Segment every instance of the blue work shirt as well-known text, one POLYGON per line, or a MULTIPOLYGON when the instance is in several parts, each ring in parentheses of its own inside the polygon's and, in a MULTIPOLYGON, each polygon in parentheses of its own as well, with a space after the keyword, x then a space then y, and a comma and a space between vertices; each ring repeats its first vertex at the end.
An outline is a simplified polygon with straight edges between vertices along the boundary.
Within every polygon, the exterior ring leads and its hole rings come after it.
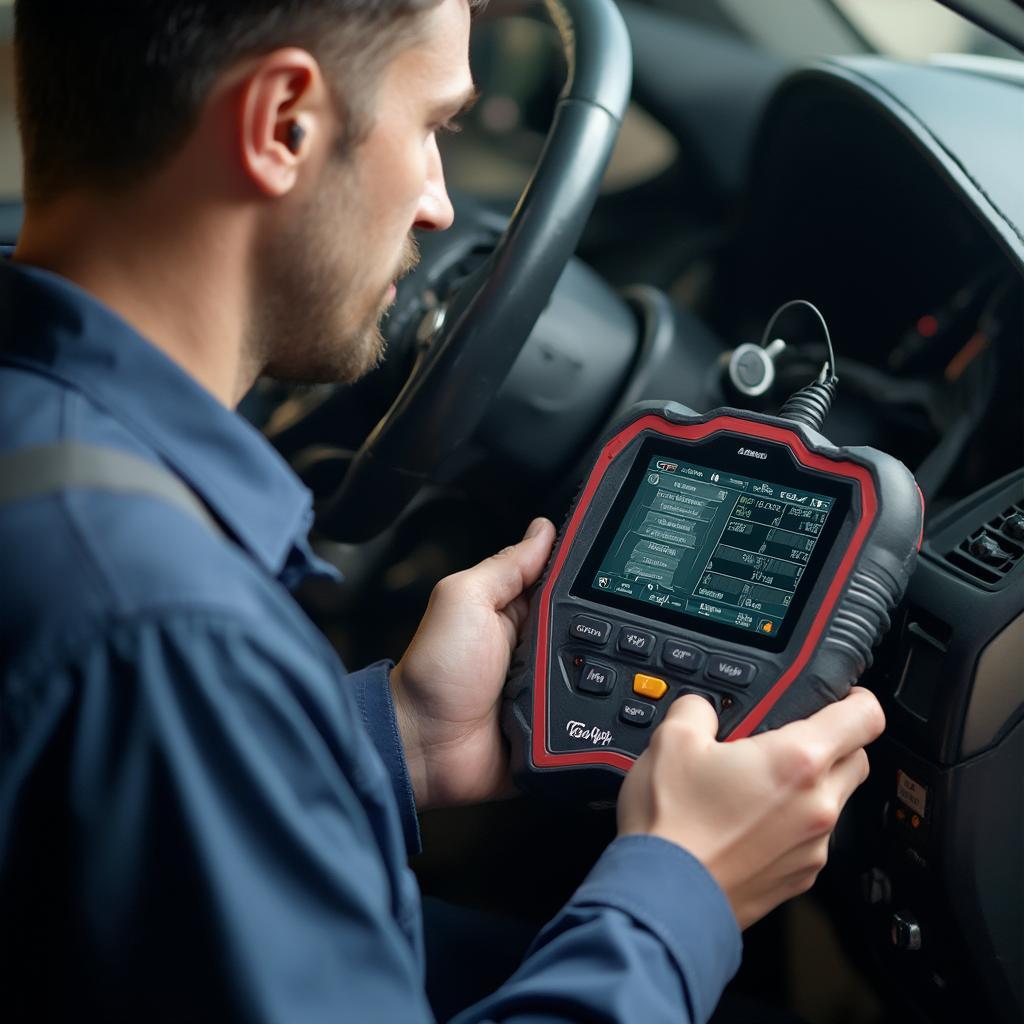
MULTIPOLYGON (((124 450, 168 467, 197 493, 231 536, 228 541, 177 508, 147 496, 71 490, 0 507, 0 994, 4 1020, 414 1023, 433 1020, 425 995, 420 901, 406 858, 418 843, 416 812, 391 701, 388 664, 349 674, 289 592, 308 575, 332 571, 308 547, 311 496, 263 437, 101 303, 56 275, 0 261, 0 453, 67 439, 124 450)), ((704 1021, 740 962, 740 934, 723 894, 703 867, 679 846, 637 835, 612 842, 566 907, 541 933, 513 978, 459 1021, 704 1021)))

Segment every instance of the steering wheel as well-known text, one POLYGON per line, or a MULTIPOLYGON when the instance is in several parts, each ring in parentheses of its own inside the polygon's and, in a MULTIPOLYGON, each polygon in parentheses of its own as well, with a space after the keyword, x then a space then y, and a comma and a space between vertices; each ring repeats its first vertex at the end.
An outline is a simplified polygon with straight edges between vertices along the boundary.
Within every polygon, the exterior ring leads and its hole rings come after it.
POLYGON ((361 446, 336 493, 317 508, 318 529, 327 536, 348 542, 369 539, 390 526, 451 454, 472 437, 520 353, 576 247, 595 202, 629 99, 632 80, 632 55, 629 34, 613 0, 546 0, 547 10, 560 35, 569 72, 541 156, 508 225, 489 257, 458 291, 397 398, 361 446))

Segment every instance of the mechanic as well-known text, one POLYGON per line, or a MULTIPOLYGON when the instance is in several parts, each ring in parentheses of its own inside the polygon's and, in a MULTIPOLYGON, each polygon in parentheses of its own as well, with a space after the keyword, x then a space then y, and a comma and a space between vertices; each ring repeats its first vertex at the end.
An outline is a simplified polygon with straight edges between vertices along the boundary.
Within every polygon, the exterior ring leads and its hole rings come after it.
MULTIPOLYGON (((15 4, 19 110, 25 157, 26 222, 13 261, 0 261, 0 448, 8 496, 0 504, 0 959, 4 1021, 428 1021, 419 896, 405 857, 418 846, 417 809, 498 798, 511 788, 496 713, 527 590, 540 576, 553 542, 553 526, 538 519, 517 545, 437 585, 418 633, 400 662, 348 673, 289 593, 307 576, 332 572, 310 549, 311 497, 270 445, 232 410, 261 373, 300 382, 354 381, 382 357, 379 319, 394 296, 394 280, 416 260, 412 230, 444 230, 452 221, 436 136, 471 99, 468 0, 123 0, 101 4, 19 0, 15 4), (209 521, 174 498, 121 487, 31 488, 43 445, 95 445, 168 470, 200 499, 209 521)), ((698 696, 679 699, 621 790, 618 836, 506 985, 459 1017, 460 1021, 706 1021, 741 957, 741 930, 815 880, 841 807, 868 772, 864 748, 884 727, 879 704, 865 690, 772 734, 719 745, 714 710, 698 696)))

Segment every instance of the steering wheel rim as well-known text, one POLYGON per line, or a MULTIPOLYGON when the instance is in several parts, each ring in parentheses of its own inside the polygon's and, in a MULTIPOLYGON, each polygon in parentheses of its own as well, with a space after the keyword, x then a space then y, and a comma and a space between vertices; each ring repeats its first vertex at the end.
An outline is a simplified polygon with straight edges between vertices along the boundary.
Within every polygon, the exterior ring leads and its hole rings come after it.
POLYGON ((502 237, 486 262, 459 290, 426 353, 387 412, 364 442, 336 493, 318 509, 318 529, 337 540, 356 541, 371 538, 392 524, 424 485, 432 481, 434 469, 473 435, 521 351, 575 249, 593 207, 629 101, 632 78, 632 49, 627 29, 613 0, 544 0, 548 12, 560 35, 568 73, 540 158, 502 237))

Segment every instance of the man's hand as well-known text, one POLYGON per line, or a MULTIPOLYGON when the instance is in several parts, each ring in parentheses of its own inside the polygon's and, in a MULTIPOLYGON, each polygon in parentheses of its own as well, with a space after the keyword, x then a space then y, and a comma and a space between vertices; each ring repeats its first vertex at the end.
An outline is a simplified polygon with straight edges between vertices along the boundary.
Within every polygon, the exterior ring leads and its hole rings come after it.
POLYGON ((556 532, 550 521, 539 518, 530 525, 524 540, 472 568, 441 580, 434 589, 425 615, 410 646, 392 674, 392 688, 399 726, 418 808, 472 802, 513 794, 507 752, 499 726, 501 695, 512 653, 529 610, 525 591, 538 580, 549 557, 556 532))
POLYGON ((826 861, 829 837, 848 798, 868 775, 868 761, 863 747, 878 737, 884 728, 884 715, 872 693, 856 687, 844 700, 826 707, 808 719, 736 742, 716 742, 717 715, 706 699, 690 694, 677 700, 623 784, 618 807, 619 834, 647 833, 663 837, 687 849, 707 867, 723 889, 741 928, 746 928, 784 901, 810 888, 826 861))

